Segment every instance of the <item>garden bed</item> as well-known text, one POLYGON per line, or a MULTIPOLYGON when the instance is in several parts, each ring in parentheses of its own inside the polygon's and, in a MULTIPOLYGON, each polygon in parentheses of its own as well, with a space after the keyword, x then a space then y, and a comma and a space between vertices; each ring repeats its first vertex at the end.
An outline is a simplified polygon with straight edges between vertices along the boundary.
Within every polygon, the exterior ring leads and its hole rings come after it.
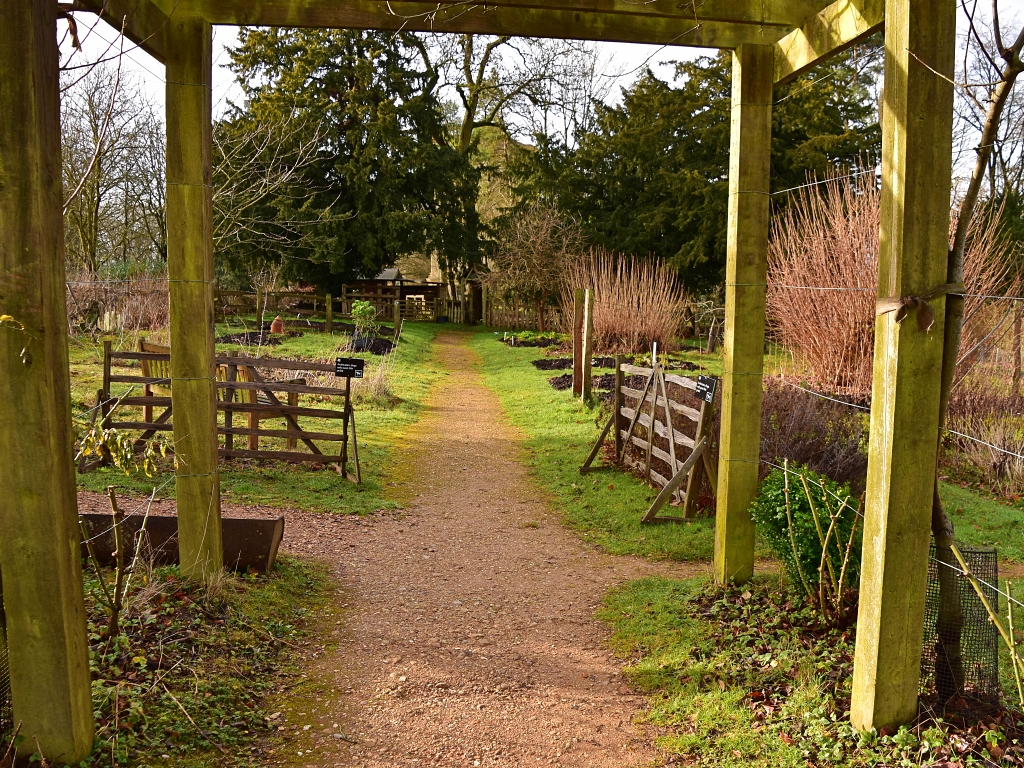
POLYGON ((612 591, 599 615, 613 627, 612 643, 619 653, 636 659, 625 672, 633 684, 650 695, 650 706, 642 720, 661 729, 660 746, 684 763, 711 766, 741 765, 802 768, 836 764, 848 766, 931 765, 955 768, 972 765, 1024 765, 1022 715, 1008 710, 973 706, 956 700, 940 719, 936 702, 923 700, 918 718, 911 725, 865 734, 856 732, 848 721, 854 642, 854 629, 841 630, 822 625, 815 610, 781 588, 778 579, 760 579, 739 589, 714 587, 704 578, 682 581, 654 578, 632 582, 612 591))

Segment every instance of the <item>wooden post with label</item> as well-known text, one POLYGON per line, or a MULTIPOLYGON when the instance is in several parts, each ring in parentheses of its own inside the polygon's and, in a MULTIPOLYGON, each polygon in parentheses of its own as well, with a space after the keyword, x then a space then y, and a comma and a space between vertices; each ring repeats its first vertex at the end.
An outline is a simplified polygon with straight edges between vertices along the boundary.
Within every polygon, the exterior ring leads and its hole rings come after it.
POLYGON ((714 576, 719 584, 742 583, 752 577, 754 561, 754 526, 748 509, 757 494, 760 438, 765 320, 767 255, 769 218, 769 182, 774 51, 771 46, 743 44, 733 52, 731 124, 724 341, 718 499, 716 517, 714 576))
POLYGON ((38 0, 3 0, 0 4, 0 315, 8 315, 0 323, 0 512, 0 559, 14 724, 21 723, 18 759, 26 759, 39 748, 48 760, 76 765, 92 752, 94 728, 76 496, 68 351, 60 144, 57 4, 38 0))
MULTIPOLYGON (((850 722, 860 730, 904 724, 916 716, 931 525, 932 494, 936 468, 938 416, 944 337, 945 294, 929 299, 936 320, 930 331, 921 330, 914 309, 899 323, 893 311, 876 317, 871 420, 859 606, 850 722)), ((881 212, 878 294, 881 299, 922 296, 947 283, 949 208, 951 176, 954 57, 956 46, 956 4, 954 0, 886 0, 881 212)))
POLYGON ((167 249, 171 350, 171 391, 175 448, 176 495, 181 573, 189 578, 206 579, 223 568, 219 489, 213 305, 212 162, 211 85, 212 69, 212 30, 209 22, 197 17, 174 17, 167 27, 166 88, 167 138, 167 249))

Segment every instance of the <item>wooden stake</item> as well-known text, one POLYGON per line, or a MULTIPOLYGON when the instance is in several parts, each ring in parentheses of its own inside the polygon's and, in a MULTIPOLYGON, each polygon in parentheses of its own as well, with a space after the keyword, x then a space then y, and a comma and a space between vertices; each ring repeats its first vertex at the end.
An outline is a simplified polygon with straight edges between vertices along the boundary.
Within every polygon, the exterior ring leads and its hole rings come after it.
POLYGON ((584 293, 583 289, 576 289, 574 293, 574 308, 572 334, 573 356, 572 394, 576 397, 582 396, 583 388, 583 337, 584 293))
POLYGON ((325 322, 325 331, 328 335, 333 333, 333 300, 332 295, 328 292, 325 298, 325 313, 326 317, 325 322))
POLYGON ((589 402, 592 395, 592 363, 594 326, 593 328, 594 294, 593 289, 585 289, 584 294, 583 321, 581 330, 582 346, 582 386, 580 394, 583 402, 589 402))
MULTIPOLYGON (((897 322, 893 311, 876 317, 874 371, 863 537, 863 552, 850 723, 859 730, 896 726, 916 716, 936 460, 945 296, 930 300, 936 322, 928 333, 919 327, 914 309, 903 322, 897 322)), ((951 179, 954 56, 956 48, 956 0, 886 0, 881 216, 878 292, 880 297, 920 296, 946 283, 951 179)))
POLYGON ((14 716, 28 745, 37 741, 47 756, 61 763, 77 764, 89 756, 93 742, 93 718, 72 443, 62 211, 64 193, 61 182, 56 4, 34 0, 0 1, 0 314, 9 314, 25 328, 0 327, 0 533, 0 554, 14 716))
POLYGON ((615 389, 613 399, 613 422, 615 454, 617 461, 621 457, 623 444, 620 419, 624 399, 622 391, 624 384, 624 374, 622 370, 622 366, 625 361, 624 355, 619 354, 615 356, 615 389))
POLYGON ((757 493, 760 438, 769 206, 769 181, 773 55, 772 46, 740 45, 733 54, 732 101, 727 248, 725 326, 722 387, 722 409, 714 570, 717 583, 743 583, 752 576, 754 557, 754 527, 748 510, 757 493))
POLYGON ((223 568, 216 421, 214 329, 212 297, 213 267, 211 160, 211 26, 202 18, 177 16, 169 22, 166 68, 167 148, 167 238, 170 308, 171 361, 173 420, 176 462, 176 493, 181 571, 186 576, 202 580, 223 568))

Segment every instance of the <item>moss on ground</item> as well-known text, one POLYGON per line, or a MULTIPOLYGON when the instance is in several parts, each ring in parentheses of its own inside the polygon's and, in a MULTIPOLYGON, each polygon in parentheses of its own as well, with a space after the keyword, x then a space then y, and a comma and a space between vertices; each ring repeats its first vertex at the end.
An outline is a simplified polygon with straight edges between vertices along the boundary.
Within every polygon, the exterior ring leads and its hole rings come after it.
MULTIPOLYGON (((368 514, 376 510, 396 506, 386 495, 391 452, 404 430, 418 419, 428 391, 443 373, 431 352, 433 339, 440 327, 432 323, 406 323, 394 360, 391 377, 393 398, 386 402, 364 398, 355 404, 363 484, 358 487, 342 479, 331 466, 287 464, 268 460, 233 460, 221 464, 221 499, 227 503, 299 508, 311 511, 368 514)), ((101 492, 110 484, 123 493, 148 496, 156 488, 158 498, 174 498, 172 463, 165 459, 155 477, 137 476, 128 477, 111 466, 78 475, 78 488, 101 492)), ((102 377, 102 344, 87 338, 76 338, 71 353, 73 409, 80 414, 93 405, 102 377)), ((268 356, 307 359, 331 359, 348 337, 310 330, 297 337, 285 339, 280 345, 263 351, 268 356)), ((311 430, 338 431, 338 422, 303 418, 300 423, 311 430)), ((366 353, 338 353, 367 358, 367 376, 371 376, 382 358, 366 353)), ((284 449, 284 439, 261 438, 261 447, 284 449)), ((125 336, 117 346, 123 349, 136 349, 137 340, 125 336)), ((299 404, 325 404, 315 396, 301 396, 299 404)), ((240 331, 237 326, 218 326, 217 335, 240 331)), ((218 345, 218 352, 240 348, 236 345, 218 345)), ((114 385, 115 396, 129 385, 114 385)), ((138 369, 114 369, 138 375, 138 369)), ((269 429, 279 427, 273 422, 264 422, 269 429)))

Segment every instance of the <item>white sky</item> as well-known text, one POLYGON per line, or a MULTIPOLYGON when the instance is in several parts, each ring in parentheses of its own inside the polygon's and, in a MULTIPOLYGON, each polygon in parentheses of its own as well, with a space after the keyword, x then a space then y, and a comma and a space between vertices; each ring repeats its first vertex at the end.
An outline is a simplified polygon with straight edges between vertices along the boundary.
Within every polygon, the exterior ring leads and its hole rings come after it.
MULTIPOLYGON (((617 99, 623 87, 627 86, 638 78, 648 65, 663 79, 672 78, 673 70, 666 61, 690 59, 703 54, 712 54, 713 50, 618 43, 599 43, 598 47, 608 73, 622 73, 609 95, 609 99, 617 99)), ((215 118, 221 114, 230 100, 240 101, 241 93, 228 67, 229 55, 226 48, 236 43, 237 27, 215 26, 213 34, 213 110, 215 118)), ((125 41, 123 68, 162 112, 164 102, 164 66, 148 54, 125 41)), ((118 31, 103 21, 88 31, 96 19, 91 14, 79 14, 79 32, 83 42, 84 61, 92 61, 102 57, 109 57, 119 52, 118 31)), ((59 22, 57 34, 64 35, 64 24, 59 22)), ((71 52, 66 40, 63 48, 65 57, 71 52)), ((81 54, 75 54, 76 61, 81 54)))
MULTIPOLYGON (((623 73, 609 92, 609 101, 618 101, 622 88, 634 82, 648 65, 662 79, 671 79, 674 69, 666 62, 693 58, 714 53, 709 49, 701 49, 616 43, 599 43, 598 47, 608 73, 623 73)), ((229 100, 240 101, 240 91, 227 67, 229 57, 226 47, 236 43, 237 27, 214 26, 213 43, 213 109, 215 117, 223 113, 229 100)), ((125 41, 125 59, 123 66, 162 113, 164 101, 164 67, 152 57, 125 41)), ((87 27, 93 25, 94 17, 88 14, 78 14, 86 60, 94 60, 117 52, 118 31, 102 21, 87 32, 87 27)), ((1018 30, 1024 13, 1024 0, 998 0, 1004 29, 1018 30)), ((969 7, 972 2, 977 4, 979 17, 988 14, 989 3, 976 0, 963 0, 969 7)), ((962 35, 965 25, 965 15, 961 10, 957 16, 962 35)), ((64 35, 64 24, 59 22, 58 33, 64 35)), ((66 40, 63 48, 66 55, 71 52, 66 40)))

